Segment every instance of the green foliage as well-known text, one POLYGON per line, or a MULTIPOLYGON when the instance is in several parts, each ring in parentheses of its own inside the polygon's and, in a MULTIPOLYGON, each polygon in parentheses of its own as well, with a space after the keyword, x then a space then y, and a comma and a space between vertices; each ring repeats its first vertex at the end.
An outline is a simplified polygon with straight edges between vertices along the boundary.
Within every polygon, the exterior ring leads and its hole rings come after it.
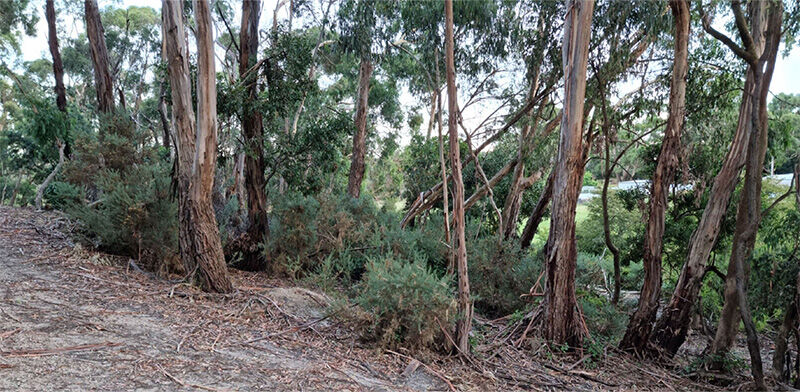
MULTIPOLYGON (((626 192, 609 191, 608 204, 609 224, 613 243, 620 250, 620 261, 622 265, 626 266, 632 263, 637 263, 641 260, 644 229, 641 210, 633 203, 626 202, 626 192)), ((581 251, 598 255, 606 253, 610 257, 610 252, 605 252, 606 246, 604 237, 602 205, 600 196, 589 201, 589 216, 576 229, 577 246, 581 251)), ((639 289, 631 287, 630 289, 639 289)))
POLYGON ((177 203, 171 196, 170 163, 159 155, 156 147, 144 146, 143 134, 125 116, 111 116, 103 118, 99 134, 86 134, 76 139, 74 157, 65 167, 65 176, 72 185, 60 186, 61 190, 55 194, 57 202, 63 202, 67 213, 80 222, 85 238, 104 251, 136 258, 146 267, 159 272, 170 272, 177 249, 177 203), (79 186, 93 203, 84 204, 83 197, 76 201, 73 197, 79 186))
POLYGON ((521 250, 518 241, 504 241, 498 245, 497 236, 488 236, 471 242, 468 248, 468 262, 472 293, 475 297, 474 307, 483 314, 492 317, 499 317, 523 310, 530 301, 528 297, 521 296, 527 294, 542 270, 542 261, 539 254, 521 250))
POLYGON ((379 208, 367 194, 356 200, 345 194, 332 195, 324 192, 316 197, 302 195, 295 192, 275 200, 271 220, 271 235, 265 250, 267 258, 278 271, 288 272, 285 266, 297 263, 300 276, 310 272, 320 273, 320 267, 328 258, 339 259, 347 268, 340 266, 331 266, 339 279, 349 282, 360 277, 370 257, 384 256, 390 254, 403 259, 419 258, 438 271, 444 271, 445 247, 439 242, 441 222, 428 224, 413 230, 403 230, 399 228, 400 215, 392 209, 379 208))
POLYGON ((63 210, 73 205, 82 203, 84 198, 82 189, 78 186, 67 182, 53 181, 49 185, 45 190, 44 199, 46 203, 56 209, 63 210))
POLYGON ((356 302, 372 315, 372 322, 368 330, 369 334, 388 347, 424 348, 433 346, 441 336, 441 328, 447 330, 455 319, 455 306, 452 293, 447 279, 438 277, 432 273, 422 260, 416 258, 408 261, 388 256, 371 260, 367 265, 365 277, 361 291, 356 302))

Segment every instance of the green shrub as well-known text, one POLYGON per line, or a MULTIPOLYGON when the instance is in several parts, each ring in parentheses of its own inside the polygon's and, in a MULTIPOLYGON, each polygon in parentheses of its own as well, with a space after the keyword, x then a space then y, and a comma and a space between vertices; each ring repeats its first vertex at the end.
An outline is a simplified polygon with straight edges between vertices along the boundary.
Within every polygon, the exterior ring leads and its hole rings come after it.
POLYGON ((346 284, 359 279, 369 259, 390 254, 401 259, 419 258, 438 272, 444 272, 446 248, 440 241, 442 221, 404 230, 399 227, 400 217, 398 213, 387 208, 379 209, 369 196, 354 199, 345 194, 339 195, 322 194, 315 197, 292 193, 276 200, 271 216, 271 231, 269 241, 265 248, 268 258, 276 270, 298 277, 311 273, 316 280, 323 278, 324 271, 335 272, 332 276, 346 284))
POLYGON ((423 262, 417 259, 407 262, 388 256, 383 258, 376 258, 367 264, 365 278, 356 301, 363 308, 372 315, 372 322, 368 329, 368 334, 386 346, 393 347, 401 346, 413 349, 432 347, 441 337, 440 322, 443 328, 448 328, 455 319, 455 305, 447 279, 438 277, 427 268, 423 262))
POLYGON ((499 245, 496 236, 490 236, 473 241, 468 248, 469 255, 468 259, 469 273, 472 292, 476 297, 475 302, 475 308, 485 315, 492 317, 501 317, 524 309, 529 300, 520 295, 528 293, 542 270, 542 264, 539 252, 530 252, 521 250, 518 241, 504 241, 499 245))
POLYGON ((156 147, 146 146, 145 136, 126 116, 109 116, 102 119, 100 132, 96 135, 87 134, 75 139, 73 159, 65 166, 65 177, 74 185, 64 186, 58 185, 54 194, 64 201, 64 210, 81 224, 83 236, 97 247, 105 251, 138 259, 142 267, 163 273, 180 271, 180 264, 176 261, 178 229, 177 202, 172 198, 170 171, 172 166, 156 147), (82 196, 77 201, 74 197, 78 184, 85 188, 92 203, 84 204, 82 196))
POLYGON ((83 199, 83 193, 81 188, 73 184, 59 181, 52 181, 45 190, 44 196, 45 202, 54 208, 59 209, 63 209, 70 205, 81 203, 83 199))

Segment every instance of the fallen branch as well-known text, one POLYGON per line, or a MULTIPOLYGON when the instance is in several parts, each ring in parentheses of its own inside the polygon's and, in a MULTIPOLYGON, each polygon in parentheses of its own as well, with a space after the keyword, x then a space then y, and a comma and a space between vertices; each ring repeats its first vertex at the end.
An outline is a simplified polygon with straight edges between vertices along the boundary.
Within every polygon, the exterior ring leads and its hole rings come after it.
POLYGON ((121 346, 123 343, 105 342, 103 343, 82 345, 51 349, 12 350, 7 351, 3 350, 0 350, 0 355, 7 357, 37 357, 55 355, 65 353, 85 351, 95 351, 101 349, 112 347, 121 346))

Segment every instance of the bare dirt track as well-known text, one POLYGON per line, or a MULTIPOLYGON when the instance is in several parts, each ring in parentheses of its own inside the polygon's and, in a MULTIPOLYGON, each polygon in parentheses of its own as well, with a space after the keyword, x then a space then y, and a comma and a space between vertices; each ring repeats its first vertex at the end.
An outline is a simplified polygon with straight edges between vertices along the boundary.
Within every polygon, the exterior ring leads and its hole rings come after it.
MULTIPOLYGON (((0 390, 150 390, 334 390, 339 391, 424 389, 441 387, 427 377, 422 377, 421 382, 389 376, 378 370, 387 366, 364 362, 354 357, 345 360, 347 348, 332 349, 323 344, 308 344, 300 332, 313 337, 313 325, 324 328, 324 321, 314 324, 304 331, 290 325, 303 325, 300 316, 267 308, 261 302, 283 308, 265 295, 275 289, 267 285, 245 289, 230 297, 205 295, 185 286, 156 279, 135 271, 108 265, 108 259, 83 251, 79 260, 67 236, 56 229, 67 221, 51 213, 38 213, 31 210, 0 207, 0 390), (270 339, 254 340, 276 332, 281 334, 270 339)), ((293 291, 281 287, 278 294, 293 291)), ((237 283, 242 286, 248 283, 239 278, 237 283)))
MULTIPOLYGON (((237 290, 231 295, 209 295, 179 282, 154 277, 122 258, 86 250, 74 244, 67 233, 74 225, 57 213, 0 206, 0 391, 51 391, 55 390, 148 391, 202 390, 209 391, 533 391, 660 390, 719 390, 715 386, 679 375, 675 370, 611 353, 588 368, 585 353, 558 356, 548 355, 546 346, 518 348, 496 337, 476 346, 472 359, 384 350, 360 341, 353 327, 327 313, 330 300, 323 295, 262 274, 230 270, 237 290)), ((507 327, 505 321, 476 320, 484 336, 500 336, 507 327)), ((747 380, 739 374, 728 388, 739 388, 747 380)))

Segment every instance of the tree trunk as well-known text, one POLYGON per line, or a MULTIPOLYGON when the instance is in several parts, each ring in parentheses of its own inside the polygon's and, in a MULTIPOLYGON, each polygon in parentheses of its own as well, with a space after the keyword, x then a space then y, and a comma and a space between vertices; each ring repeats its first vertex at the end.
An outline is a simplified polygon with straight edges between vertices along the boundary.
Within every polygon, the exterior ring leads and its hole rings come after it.
POLYGON ((91 54, 93 65, 98 105, 99 110, 104 113, 111 113, 114 109, 114 94, 112 84, 112 78, 110 72, 107 48, 101 19, 96 0, 84 0, 85 12, 85 21, 88 39, 90 44, 91 54))
POLYGON ((211 202, 216 153, 216 85, 210 12, 208 2, 203 0, 194 0, 193 7, 195 11, 197 46, 197 91, 198 113, 196 128, 192 100, 189 67, 189 56, 183 24, 183 2, 162 0, 162 13, 169 67, 168 68, 172 92, 174 123, 177 131, 179 210, 179 238, 180 256, 186 270, 190 272, 192 280, 206 291, 230 292, 233 288, 227 272, 221 247, 217 225, 211 202))
MULTIPOLYGON (((443 136, 443 127, 442 100, 440 90, 436 90, 434 94, 436 99, 435 105, 436 113, 436 123, 438 138, 438 143, 439 161, 443 186, 442 191, 443 210, 445 241, 448 246, 452 246, 450 226, 449 198, 448 194, 446 166, 444 155, 443 136)), ((435 70, 435 80, 437 88, 441 85, 440 81, 439 64, 439 56, 438 47, 434 48, 435 70)), ((455 261, 451 256, 448 262, 447 272, 450 276, 455 270, 455 261)))
POLYGON ((365 169, 366 142, 367 130, 368 98, 369 97, 370 81, 373 69, 372 63, 368 54, 364 54, 361 58, 356 106, 356 111, 354 120, 355 126, 355 132, 353 138, 353 147, 348 185, 348 193, 351 197, 356 198, 360 197, 361 186, 365 169))
POLYGON ((170 126, 168 119, 167 112, 167 108, 165 96, 166 94, 166 83, 162 82, 160 83, 160 87, 158 103, 158 110, 163 133, 162 140, 162 146, 169 152, 171 148, 171 144, 170 141, 171 137, 170 126))
POLYGON ((800 299, 800 272, 798 272, 796 280, 794 296, 788 305, 785 311, 785 316, 778 334, 775 340, 775 349, 773 357, 773 377, 782 382, 787 382, 791 377, 791 356, 787 354, 789 338, 796 328, 798 321, 798 307, 800 299))
MULTIPOLYGON (((59 49, 56 26, 56 18, 54 4, 54 0, 46 0, 45 13, 48 25, 48 40, 49 48, 53 61, 53 72, 55 83, 56 104, 59 111, 66 114, 67 110, 66 105, 66 92, 63 80, 64 74, 63 65, 59 49)), ((63 165, 65 157, 65 151, 67 144, 58 139, 56 143, 59 154, 59 161, 53 170, 39 186, 36 193, 35 200, 35 206, 37 210, 41 210, 44 191, 56 175, 63 165)))
POLYGON ((65 157, 65 144, 58 139, 57 144, 59 155, 59 160, 57 164, 53 170, 39 186, 36 193, 35 200, 35 207, 38 211, 42 209, 42 201, 44 192, 49 184, 50 184, 56 175, 63 165, 65 157))
MULTIPOLYGON (((779 3, 770 3, 771 7, 767 35, 767 43, 756 67, 752 68, 755 76, 756 94, 753 98, 753 108, 750 117, 752 131, 749 140, 745 166, 745 180, 738 208, 728 272, 725 287, 725 300, 711 352, 717 358, 725 356, 733 343, 741 316, 748 333, 748 346, 757 342, 757 336, 751 336, 749 314, 746 304, 746 288, 750 270, 749 259, 754 247, 761 216, 761 194, 762 176, 768 141, 767 120, 767 93, 771 80, 780 39, 782 10, 779 3), (765 64, 767 70, 761 72, 765 64)), ((760 352, 751 350, 751 359, 760 366, 760 352)), ((754 364, 752 368, 756 379, 763 376, 754 364)), ((721 367, 723 361, 716 361, 716 367, 721 367)))
POLYGON ((558 154, 553 185, 552 215, 549 238, 545 256, 546 274, 544 336, 555 344, 581 345, 582 335, 578 322, 575 289, 576 252, 575 235, 575 215, 578 197, 583 179, 584 166, 582 138, 583 122, 583 112, 586 82, 586 72, 594 1, 570 0, 567 5, 562 56, 565 80, 564 103, 558 154))
POLYGON ((680 140, 685 114, 686 77, 688 70, 688 46, 691 14, 687 0, 671 0, 670 5, 675 22, 675 43, 673 61, 673 71, 670 88, 669 111, 666 127, 651 186, 649 212, 644 239, 643 266, 645 275, 637 309, 630 320, 624 336, 620 344, 621 349, 642 353, 646 347, 658 309, 661 290, 661 256, 665 226, 665 214, 668 203, 669 188, 673 182, 678 165, 678 155, 680 147, 680 140))
MULTIPOLYGON (((265 164, 263 152, 263 127, 261 114, 256 108, 252 107, 244 111, 242 123, 246 155, 245 160, 245 186, 247 190, 247 196, 248 218, 249 224, 246 235, 240 239, 238 247, 242 253, 242 261, 237 267, 248 270, 260 270, 265 268, 266 264, 262 253, 259 247, 259 243, 269 236, 266 193, 265 164)), ((256 102, 258 93, 257 72, 246 72, 257 63, 258 43, 258 29, 261 5, 259 0, 247 0, 242 2, 242 20, 240 36, 240 59, 239 66, 240 78, 246 86, 249 95, 248 102, 256 102)))
POLYGON ((46 0, 45 12, 48 25, 48 40, 49 48, 53 61, 53 71, 55 82, 55 86, 54 90, 56 95, 56 102, 58 109, 62 112, 66 113, 66 92, 64 82, 64 72, 63 65, 59 49, 59 44, 57 36, 56 23, 56 18, 54 4, 54 0, 46 0))
POLYGON ((545 214, 547 207, 550 203, 552 196, 553 184, 555 176, 555 169, 553 169, 548 177, 544 188, 531 215, 526 223, 521 236, 520 241, 521 248, 525 249, 529 247, 545 214))
MULTIPOLYGON (((691 238, 686 262, 683 267, 671 299, 656 325, 652 340, 669 355, 674 355, 685 340, 689 328, 690 314, 702 284, 702 275, 710 253, 717 239, 720 224, 725 215, 730 198, 738 180, 739 174, 745 162, 752 133, 757 132, 752 121, 753 111, 759 111, 763 78, 762 73, 750 59, 740 108, 738 125, 734 138, 721 169, 714 181, 711 192, 700 222, 691 238)), ((749 54, 758 58, 763 50, 763 40, 765 25, 763 19, 765 2, 753 2, 754 7, 751 30, 756 41, 753 47, 748 47, 749 54)))
MULTIPOLYGON (((538 127, 538 123, 542 109, 547 103, 546 99, 540 106, 534 119, 531 118, 532 112, 528 112, 528 122, 522 128, 519 139, 519 143, 517 153, 517 160, 511 182, 510 188, 504 203, 502 217, 503 226, 500 227, 502 238, 507 239, 516 233, 518 219, 522 196, 522 184, 525 168, 524 162, 530 150, 530 145, 533 135, 538 127), (529 124, 532 119, 534 124, 529 124)), ((531 81, 528 96, 528 101, 532 100, 538 90, 539 78, 538 67, 531 81)))
POLYGON ((448 120, 450 160, 454 190, 453 195, 453 214, 455 233, 455 242, 454 246, 458 281, 458 306, 459 318, 456 325, 456 343, 460 351, 466 355, 469 351, 469 335, 471 328, 473 310, 470 295, 465 238, 464 197, 464 189, 461 168, 461 163, 457 124, 458 120, 458 109, 454 57, 453 0, 445 0, 446 77, 447 85, 449 118, 448 120))
POLYGON ((609 129, 610 125, 607 119, 604 119, 603 130, 604 134, 605 154, 605 169, 603 187, 601 195, 602 213, 605 245, 612 254, 613 258, 614 280, 613 294, 610 302, 615 306, 618 304, 621 287, 621 277, 620 254, 619 250, 614 244, 611 237, 610 220, 608 210, 608 191, 612 170, 610 160, 610 150, 609 129))

